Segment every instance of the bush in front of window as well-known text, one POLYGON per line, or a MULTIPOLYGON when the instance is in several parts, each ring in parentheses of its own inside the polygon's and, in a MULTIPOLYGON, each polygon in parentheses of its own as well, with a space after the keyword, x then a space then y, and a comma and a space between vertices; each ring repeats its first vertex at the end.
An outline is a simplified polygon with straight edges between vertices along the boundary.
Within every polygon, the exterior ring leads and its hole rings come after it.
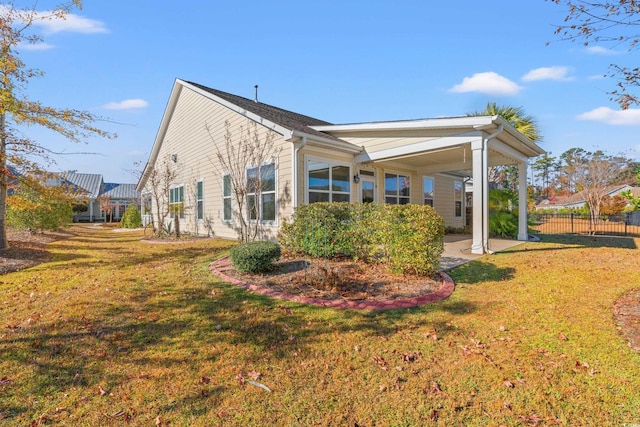
POLYGON ((371 263, 385 263, 392 272, 428 275, 438 271, 440 258, 444 249, 444 220, 431 206, 411 205, 324 203, 314 203, 298 207, 293 216, 293 221, 282 225, 279 241, 288 252, 307 256, 333 258, 339 256, 345 256, 371 263))
POLYGON ((274 264, 281 256, 281 247, 277 243, 266 241, 255 241, 241 244, 230 249, 230 258, 235 269, 240 272, 245 273, 260 273, 265 272, 273 268, 274 264))
POLYGON ((319 202, 298 206, 293 216, 294 220, 283 224, 280 231, 279 241, 288 252, 295 254, 302 254, 315 257, 333 258, 339 256, 346 256, 352 258, 358 258, 360 254, 359 249, 357 221, 361 215, 362 210, 351 204, 344 202, 319 202))

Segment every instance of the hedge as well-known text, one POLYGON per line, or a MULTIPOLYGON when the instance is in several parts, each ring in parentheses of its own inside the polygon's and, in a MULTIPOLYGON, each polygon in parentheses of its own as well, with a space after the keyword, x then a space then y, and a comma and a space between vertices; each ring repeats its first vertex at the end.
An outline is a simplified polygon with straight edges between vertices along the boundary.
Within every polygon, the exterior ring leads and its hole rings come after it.
POLYGON ((253 242, 244 243, 234 247, 230 251, 230 258, 236 270, 243 273, 260 273, 270 270, 281 255, 281 248, 277 243, 266 241, 257 241, 253 242))
POLYGON ((438 271, 440 258, 444 249, 444 222, 441 216, 430 206, 412 205, 326 203, 305 204, 297 208, 291 221, 282 225, 279 240, 285 250, 293 254, 331 258, 343 256, 368 262, 383 262, 394 272, 427 275, 438 271))

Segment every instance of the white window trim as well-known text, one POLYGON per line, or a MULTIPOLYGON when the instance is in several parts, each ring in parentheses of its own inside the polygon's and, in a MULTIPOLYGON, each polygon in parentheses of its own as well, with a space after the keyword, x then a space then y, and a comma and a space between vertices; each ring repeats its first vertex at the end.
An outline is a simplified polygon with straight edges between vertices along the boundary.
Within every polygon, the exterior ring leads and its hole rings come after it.
MULTIPOLYGON (((309 205, 309 174, 308 165, 309 161, 323 162, 328 164, 332 167, 337 166, 349 167, 349 203, 351 203, 353 199, 354 186, 352 181, 353 173, 353 164, 348 162, 312 155, 304 155, 304 203, 309 205)), ((331 195, 333 191, 329 190, 328 193, 331 195)), ((342 192, 336 192, 339 194, 345 194, 342 192)))
POLYGON ((195 200, 196 220, 199 221, 204 221, 205 215, 205 210, 204 197, 205 193, 204 178, 199 178, 196 182, 195 200), (198 218, 198 202, 202 202, 202 218, 198 218), (202 185, 202 198, 198 200, 198 184, 201 183, 202 185))
POLYGON ((227 176, 231 177, 230 173, 226 172, 222 174, 221 184, 222 206, 222 213, 221 218, 223 223, 227 224, 232 223, 233 219, 233 187, 232 189, 233 184, 230 178, 230 192, 229 196, 224 196, 224 177, 227 176), (230 218, 226 219, 225 220, 224 204, 225 198, 230 200, 231 209, 230 218))
POLYGON ((183 204, 183 208, 180 213, 179 218, 184 220, 185 216, 185 209, 184 205, 185 197, 184 191, 185 185, 183 184, 176 184, 171 186, 170 186, 169 190, 168 205, 170 207, 173 205, 181 203, 183 204), (182 187, 182 200, 181 202, 173 203, 171 201, 171 192, 182 187))
MULTIPOLYGON (((278 223, 279 185, 278 169, 279 169, 277 160, 275 158, 266 162, 259 166, 248 166, 245 171, 245 180, 247 177, 247 173, 249 169, 253 169, 257 167, 259 172, 263 166, 274 165, 274 190, 266 193, 268 194, 273 193, 274 195, 275 211, 274 220, 263 220, 261 219, 257 221, 260 225, 271 227, 278 227, 278 223)), ((247 219, 250 223, 256 223, 256 221, 249 218, 249 205, 248 200, 246 202, 246 210, 245 214, 247 219)), ((262 204, 260 200, 259 209, 259 216, 262 217, 262 204)), ((255 193, 247 193, 246 195, 247 199, 251 195, 255 195, 255 193)), ((265 194, 264 190, 261 195, 265 194)))
POLYGON ((435 177, 433 176, 427 175, 423 175, 422 178, 422 205, 427 205, 424 203, 425 199, 424 195, 425 193, 425 188, 424 183, 425 179, 430 179, 432 182, 432 186, 433 190, 432 195, 432 207, 436 208, 435 207, 435 177))
MULTIPOLYGON (((409 177, 409 194, 408 198, 410 204, 412 199, 412 195, 413 177, 411 172, 407 172, 396 170, 392 170, 384 169, 382 176, 382 183, 383 187, 382 190, 383 202, 386 203, 387 194, 386 193, 386 174, 394 174, 398 176, 405 176, 409 177)), ((399 200, 400 196, 404 198, 407 196, 402 196, 396 195, 395 197, 399 200)))
POLYGON ((462 219, 464 216, 464 182, 459 180, 454 180, 453 183, 453 202, 454 200, 453 209, 453 215, 454 219, 462 219), (460 204, 461 202, 460 216, 456 215, 456 203, 458 200, 456 200, 456 184, 460 184, 460 204))

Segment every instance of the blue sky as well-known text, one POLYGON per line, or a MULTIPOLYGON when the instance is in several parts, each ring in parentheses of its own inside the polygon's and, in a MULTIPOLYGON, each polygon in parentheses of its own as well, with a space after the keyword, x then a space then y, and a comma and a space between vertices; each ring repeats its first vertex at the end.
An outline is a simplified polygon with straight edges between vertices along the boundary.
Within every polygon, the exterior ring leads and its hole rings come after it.
MULTIPOLYGON (((74 10, 67 20, 37 24, 35 30, 44 37, 44 45, 21 47, 21 58, 27 65, 44 71, 46 76, 32 80, 25 93, 31 98, 52 106, 87 110, 108 120, 100 126, 119 135, 115 140, 94 139, 78 146, 45 131, 30 128, 24 132, 49 148, 69 154, 54 157, 57 163, 49 169, 103 174, 107 182, 137 182, 131 171, 135 162, 145 163, 153 144, 175 77, 250 98, 259 84, 259 101, 335 123, 344 123, 456 116, 483 109, 488 101, 522 107, 537 119, 544 138, 540 145, 555 156, 570 148, 599 149, 640 160, 640 108, 621 112, 605 92, 615 89, 614 81, 602 78, 611 62, 637 66, 638 53, 560 41, 553 31, 566 15, 564 8, 543 0, 512 1, 507 0, 409 1, 252 1, 234 2, 185 0, 178 2, 138 0, 133 2, 85 0, 83 10, 74 10), (73 152, 97 153, 74 156, 73 152)), ((39 8, 53 7, 54 2, 39 1, 39 8)))

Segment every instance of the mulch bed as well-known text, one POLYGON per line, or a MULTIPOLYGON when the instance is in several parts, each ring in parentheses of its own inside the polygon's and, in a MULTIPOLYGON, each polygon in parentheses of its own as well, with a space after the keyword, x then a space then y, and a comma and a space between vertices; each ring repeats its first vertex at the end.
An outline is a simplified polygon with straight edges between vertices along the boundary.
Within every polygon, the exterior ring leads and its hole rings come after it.
POLYGON ((27 231, 8 231, 7 234, 9 248, 0 252, 0 274, 4 274, 32 267, 47 261, 51 258, 51 254, 46 250, 46 245, 56 240, 67 238, 74 234, 64 231, 50 231, 39 233, 31 233, 27 231))
POLYGON ((437 291, 442 285, 442 279, 438 274, 430 277, 390 273, 383 265, 367 264, 350 260, 339 260, 285 258, 277 262, 273 271, 263 274, 242 274, 231 268, 225 270, 225 274, 238 280, 286 294, 331 300, 337 299, 378 301, 410 298, 424 295, 437 291))
POLYGON ((633 348, 635 351, 640 352, 640 287, 627 293, 618 299, 614 305, 613 311, 616 322, 623 335, 628 341, 629 346, 633 348))

